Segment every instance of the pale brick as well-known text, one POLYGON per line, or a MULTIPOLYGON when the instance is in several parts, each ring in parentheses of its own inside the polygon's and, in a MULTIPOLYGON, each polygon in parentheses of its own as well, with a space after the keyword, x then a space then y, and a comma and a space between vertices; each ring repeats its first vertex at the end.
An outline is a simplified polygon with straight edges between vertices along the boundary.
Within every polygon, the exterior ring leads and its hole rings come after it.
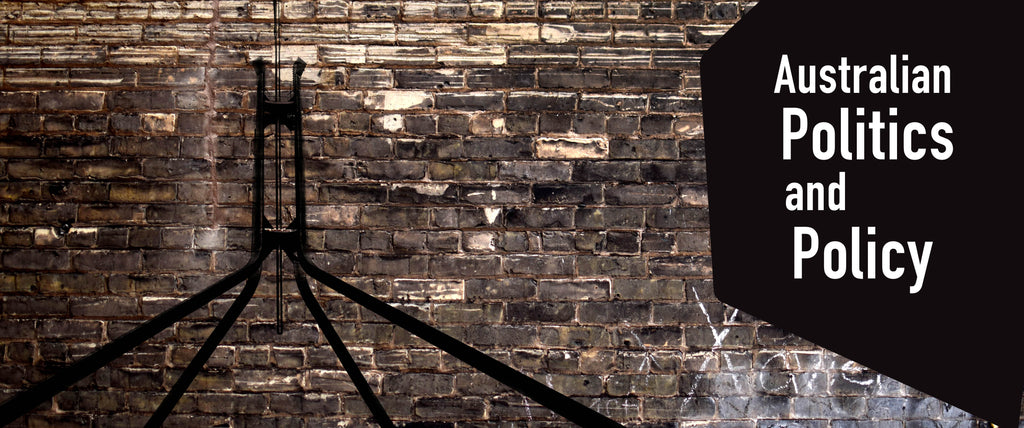
POLYGON ((554 159, 601 159, 608 157, 608 143, 607 139, 599 137, 587 138, 536 138, 534 145, 537 158, 554 159))

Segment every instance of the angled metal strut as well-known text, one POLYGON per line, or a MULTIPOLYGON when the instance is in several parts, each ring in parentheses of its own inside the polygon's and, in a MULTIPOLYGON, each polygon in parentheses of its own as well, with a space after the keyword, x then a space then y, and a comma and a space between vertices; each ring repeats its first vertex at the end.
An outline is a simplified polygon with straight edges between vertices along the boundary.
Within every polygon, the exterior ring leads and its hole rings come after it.
MULTIPOLYGON (((148 421, 146 427, 161 426, 250 300, 257 288, 263 263, 271 253, 277 252, 279 264, 284 254, 293 263, 299 294, 354 384, 377 424, 386 428, 395 427, 311 290, 303 272, 358 304, 510 387, 573 422, 584 427, 622 427, 618 423, 462 342, 335 277, 313 264, 306 255, 306 210, 300 78, 305 66, 301 59, 294 62, 291 99, 284 101, 267 98, 265 79, 266 62, 258 58, 253 64, 257 76, 256 127, 254 138, 254 173, 252 219, 252 255, 245 265, 207 288, 114 340, 48 379, 21 392, 0 405, 0 426, 7 425, 188 315, 224 294, 242 282, 246 284, 210 335, 176 381, 148 421), (275 138, 279 138, 281 125, 288 127, 293 134, 295 174, 295 219, 285 228, 280 227, 281 217, 279 206, 275 220, 279 226, 274 228, 264 215, 265 191, 265 127, 276 125, 275 138)), ((275 203, 280 204, 280 174, 277 170, 277 196, 275 203)))

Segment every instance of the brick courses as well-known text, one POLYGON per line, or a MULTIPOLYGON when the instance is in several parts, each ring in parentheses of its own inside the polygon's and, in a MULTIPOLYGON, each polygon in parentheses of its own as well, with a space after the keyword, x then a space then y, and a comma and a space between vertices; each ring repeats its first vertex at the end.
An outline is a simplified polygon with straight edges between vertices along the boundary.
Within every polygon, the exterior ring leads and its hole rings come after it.
MULTIPOLYGON (((282 0, 283 60, 301 58, 310 65, 303 76, 311 250, 325 269, 627 425, 670 426, 699 422, 718 427, 897 427, 968 423, 970 416, 716 301, 712 291, 698 65, 701 53, 755 4, 725 1, 282 0)), ((271 1, 39 1, 0 1, 0 393, 3 400, 241 266, 247 258, 255 75, 248 62, 272 55, 271 1)), ((368 412, 296 294, 288 294, 285 334, 273 332, 273 283, 267 280, 168 421, 168 426, 365 426, 368 412)), ((565 426, 558 416, 329 291, 317 290, 320 299, 391 416, 398 421, 440 422, 444 426, 565 426)), ((141 426, 231 302, 226 295, 36 410, 15 425, 141 426)))

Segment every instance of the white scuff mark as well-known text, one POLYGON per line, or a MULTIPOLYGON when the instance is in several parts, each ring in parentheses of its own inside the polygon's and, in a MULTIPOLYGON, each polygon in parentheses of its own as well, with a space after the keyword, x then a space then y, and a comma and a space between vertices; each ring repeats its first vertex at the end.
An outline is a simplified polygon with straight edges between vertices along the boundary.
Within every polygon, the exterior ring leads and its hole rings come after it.
POLYGON ((430 196, 442 196, 448 190, 449 186, 448 184, 429 183, 419 183, 417 184, 397 184, 393 187, 396 189, 405 188, 411 189, 419 194, 430 196))
POLYGON ((840 368, 840 373, 843 379, 849 382, 864 386, 872 385, 875 381, 875 379, 860 380, 860 381, 852 379, 847 376, 848 373, 856 375, 862 373, 864 369, 853 361, 848 361, 840 368))
MULTIPOLYGON (((712 357, 715 350, 721 349, 721 341, 729 331, 729 327, 720 332, 714 327, 709 314, 695 287, 691 287, 700 308, 712 331, 712 333, 715 338, 715 343, 712 347, 712 357)), ((685 406, 689 404, 694 397, 697 385, 705 374, 701 373, 696 376, 685 399, 681 403, 679 409, 679 414, 682 415, 685 413, 685 406)), ((712 358, 705 358, 699 370, 704 373, 712 358)))
MULTIPOLYGON (((765 378, 766 372, 763 370, 768 370, 768 367, 771 362, 779 358, 783 363, 783 370, 789 370, 790 368, 789 362, 784 351, 779 351, 774 354, 762 364, 761 370, 758 374, 758 381, 763 389, 773 392, 777 392, 783 389, 785 385, 781 385, 774 388, 768 388, 765 384, 765 378)), ((796 393, 798 390, 798 386, 796 382, 795 376, 789 375, 789 383, 792 383, 796 393)))
POLYGON ((774 354, 767 360, 762 364, 761 370, 767 370, 769 364, 773 361, 777 359, 781 359, 785 370, 790 370, 789 360, 786 357, 785 351, 779 351, 774 354))
POLYGON ((523 405, 524 405, 528 421, 532 422, 533 420, 532 410, 530 406, 526 397, 523 397, 523 405))
POLYGON ((484 214, 487 219, 489 224, 493 224, 496 220, 501 211, 501 208, 484 208, 484 214))
POLYGON ((401 114, 390 114, 388 115, 383 115, 377 118, 377 122, 381 127, 387 131, 392 132, 397 132, 403 129, 404 124, 404 120, 401 114))
POLYGON ((544 25, 541 29, 541 38, 547 43, 566 43, 573 39, 577 35, 577 31, 571 25, 544 25))
POLYGON ((733 312, 731 316, 729 318, 727 322, 732 323, 734 323, 737 316, 738 316, 738 312, 739 313, 737 308, 733 308, 733 312))
POLYGON ((367 102, 371 104, 370 107, 376 107, 383 110, 402 110, 420 108, 424 107, 426 102, 430 99, 430 94, 422 91, 383 91, 371 94, 367 102))
MULTIPOLYGON (((712 346, 712 350, 720 349, 722 345, 722 341, 731 329, 727 327, 719 331, 715 327, 711 321, 709 313, 699 295, 695 287, 691 287, 698 302, 699 307, 704 315, 712 331, 715 342, 712 346)), ((735 309, 733 314, 729 321, 732 322, 735 318, 737 313, 735 309)))

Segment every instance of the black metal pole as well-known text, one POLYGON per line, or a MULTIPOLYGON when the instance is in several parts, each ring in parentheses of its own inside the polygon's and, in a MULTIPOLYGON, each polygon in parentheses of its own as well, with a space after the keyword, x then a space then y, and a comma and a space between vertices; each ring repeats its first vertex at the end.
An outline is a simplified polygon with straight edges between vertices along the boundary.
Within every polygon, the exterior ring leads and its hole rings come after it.
POLYGON ((389 417, 386 411, 374 393, 351 355, 348 351, 328 317, 314 296, 302 272, 294 254, 290 252, 288 255, 292 260, 295 267, 297 287, 305 303, 319 326, 321 331, 336 354, 377 423, 384 428, 395 428, 394 424, 389 417))
POLYGON ((622 425, 602 414, 552 389, 530 377, 459 341, 431 326, 405 313, 322 270, 307 259, 304 254, 298 253, 297 258, 302 269, 319 282, 331 288, 371 311, 437 347, 504 384, 513 388, 554 412, 583 427, 622 427, 622 425))
POLYGON ((255 292, 260 280, 259 271, 248 278, 245 286, 240 294, 225 313, 219 323, 187 366, 146 424, 145 428, 153 428, 160 427, 179 401, 204 365, 236 321, 239 315, 249 302, 255 292))
POLYGON ((32 410, 38 405, 109 363, 221 295, 258 271, 269 251, 255 252, 250 260, 244 267, 222 279, 200 292, 121 336, 46 380, 33 386, 4 402, 0 407, 0 426, 6 425, 32 410))

